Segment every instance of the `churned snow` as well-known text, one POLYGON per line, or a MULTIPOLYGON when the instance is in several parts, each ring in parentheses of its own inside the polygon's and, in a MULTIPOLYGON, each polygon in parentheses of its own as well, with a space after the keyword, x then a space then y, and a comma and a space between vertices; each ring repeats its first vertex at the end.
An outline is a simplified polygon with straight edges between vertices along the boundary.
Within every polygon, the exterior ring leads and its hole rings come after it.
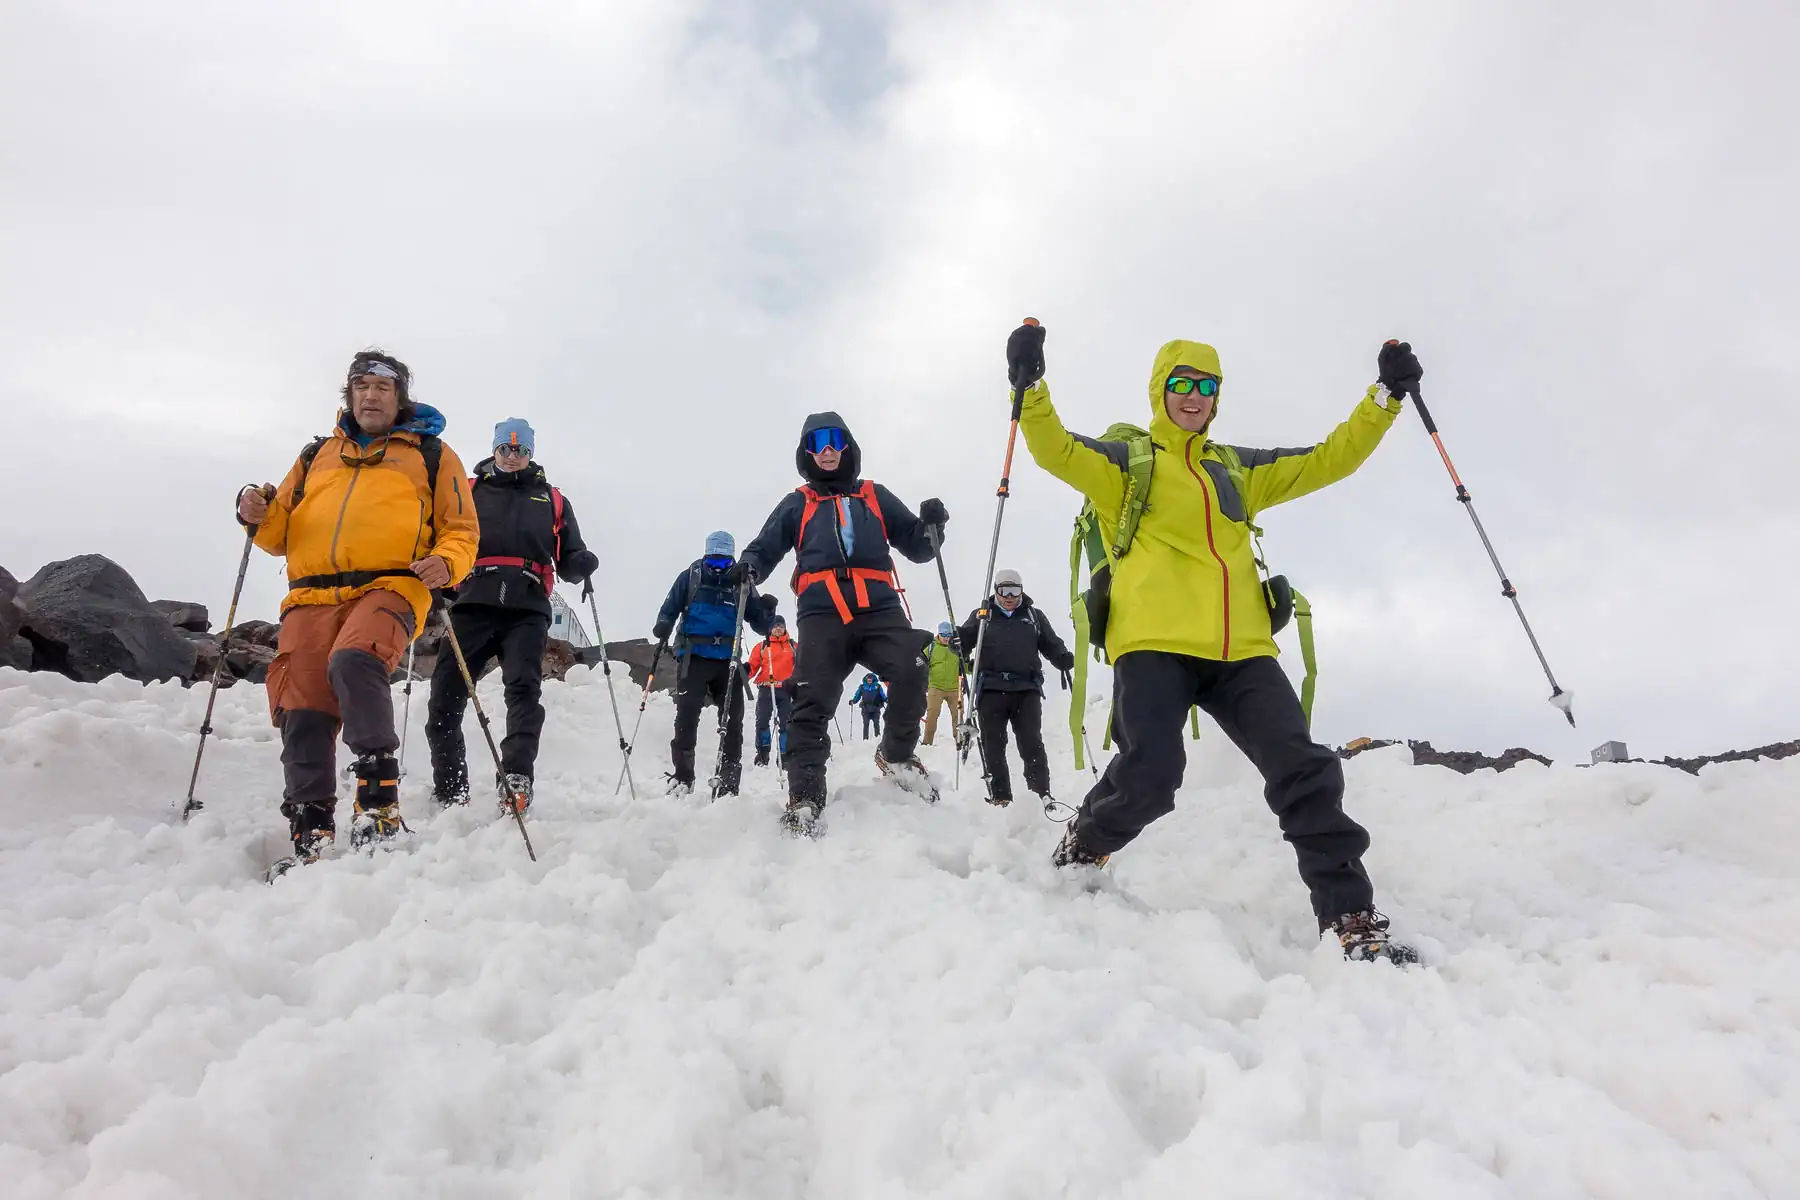
MULTIPOLYGON (((414 695, 405 799, 412 849, 310 866, 269 887, 260 874, 284 846, 277 744, 257 686, 223 692, 200 784, 208 809, 185 828, 170 818, 186 787, 205 690, 0 672, 0 1190, 9 1197, 1264 1197, 1788 1197, 1800 1195, 1800 904, 1793 885, 1800 761, 1710 767, 1698 778, 1639 764, 1454 775, 1389 749, 1348 762, 1349 810, 1372 829, 1380 902, 1431 965, 1348 964, 1315 940, 1304 894, 1247 763, 1211 732, 1196 746, 1180 805, 1088 888, 1047 866, 1059 829, 1028 803, 992 811, 967 773, 953 794, 946 748, 924 751, 947 785, 936 810, 878 781, 866 742, 838 750, 829 836, 815 845, 780 836, 775 772, 747 768, 747 795, 717 803, 660 796, 671 709, 654 700, 640 742, 637 802, 612 792, 619 759, 600 673, 551 684, 530 864, 515 828, 480 807, 439 816, 429 809, 421 690, 414 695)), ((1084 787, 1061 734, 1052 733, 1058 793, 1073 803, 1084 787)), ((470 719, 472 765, 487 753, 470 719)))

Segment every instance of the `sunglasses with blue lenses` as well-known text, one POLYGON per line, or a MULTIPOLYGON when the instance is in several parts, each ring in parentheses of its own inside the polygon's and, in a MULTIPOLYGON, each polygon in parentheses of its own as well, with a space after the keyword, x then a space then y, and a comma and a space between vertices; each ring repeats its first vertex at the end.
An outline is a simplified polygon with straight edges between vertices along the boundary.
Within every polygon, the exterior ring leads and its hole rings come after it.
POLYGON ((846 449, 849 443, 848 433, 843 429, 836 427, 827 427, 810 431, 805 436, 805 448, 808 453, 816 455, 829 449, 841 452, 846 449))
POLYGON ((1170 376, 1166 383, 1166 391, 1178 395, 1186 395, 1197 391, 1201 396, 1212 397, 1218 394, 1219 380, 1212 378, 1197 379, 1181 376, 1170 376))

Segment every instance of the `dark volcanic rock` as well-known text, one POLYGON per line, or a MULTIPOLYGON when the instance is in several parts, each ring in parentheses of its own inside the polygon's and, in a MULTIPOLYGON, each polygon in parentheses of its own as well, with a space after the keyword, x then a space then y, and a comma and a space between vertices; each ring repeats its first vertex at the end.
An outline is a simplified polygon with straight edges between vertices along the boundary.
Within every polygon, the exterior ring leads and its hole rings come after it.
POLYGON ((1495 758, 1477 752, 1437 751, 1426 741, 1413 741, 1408 743, 1413 752, 1415 765, 1442 765, 1463 774, 1468 774, 1481 769, 1507 770, 1526 760, 1535 761, 1547 766, 1551 764, 1551 760, 1534 752, 1521 748, 1511 748, 1495 758))
POLYGON ((1689 759, 1667 758, 1658 760, 1659 764, 1675 768, 1691 774, 1698 774, 1701 767, 1713 763, 1763 759, 1780 759, 1800 754, 1800 740, 1781 743, 1776 743, 1749 750, 1726 752, 1722 754, 1689 759))
MULTIPOLYGON (((632 682, 640 691, 649 677, 651 664, 655 654, 655 643, 641 638, 627 641, 606 643, 607 657, 616 665, 624 665, 628 670, 632 682)), ((654 690, 660 692, 673 690, 676 680, 675 659, 665 651, 662 662, 658 668, 654 690)))
POLYGON ((143 681, 191 678, 196 659, 196 648, 151 606, 126 571, 102 555, 86 555, 47 564, 18 590, 25 610, 24 626, 34 648, 33 668, 55 670, 77 680, 95 681, 117 673, 143 681))
POLYGON ((16 635, 7 642, 0 645, 0 667, 10 667, 21 670, 32 670, 34 650, 31 642, 23 635, 16 635))
POLYGON ((19 634, 24 621, 24 610, 17 600, 19 586, 14 576, 4 568, 0 566, 0 647, 6 647, 19 634))
POLYGON ((151 608, 164 615, 172 625, 181 630, 202 633, 207 632, 210 628, 209 612, 206 606, 198 603, 164 600, 150 601, 151 608))

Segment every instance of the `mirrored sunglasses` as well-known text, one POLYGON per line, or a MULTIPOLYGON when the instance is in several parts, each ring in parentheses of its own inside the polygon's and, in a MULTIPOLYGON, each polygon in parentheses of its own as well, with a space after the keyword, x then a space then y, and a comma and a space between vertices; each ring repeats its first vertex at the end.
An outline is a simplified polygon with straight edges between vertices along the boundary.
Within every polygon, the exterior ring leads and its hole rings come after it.
POLYGON ((1023 594, 1022 588, 1017 586, 1009 585, 1006 585, 996 588, 996 596, 1003 599, 1008 599, 1021 598, 1023 594))
POLYGON ((1178 395, 1187 395, 1197 391, 1201 396, 1212 397, 1218 394, 1219 380, 1212 378, 1195 379, 1183 376, 1171 376, 1166 383, 1166 391, 1178 395))

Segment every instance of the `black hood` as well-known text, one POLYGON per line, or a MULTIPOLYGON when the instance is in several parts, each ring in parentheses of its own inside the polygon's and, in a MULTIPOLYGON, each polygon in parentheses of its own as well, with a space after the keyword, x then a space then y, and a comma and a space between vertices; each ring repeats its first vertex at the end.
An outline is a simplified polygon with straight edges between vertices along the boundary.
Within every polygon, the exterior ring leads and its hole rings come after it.
POLYGON ((534 461, 522 470, 515 472, 502 472, 491 455, 476 465, 473 472, 474 476, 489 483, 515 486, 546 481, 546 476, 542 466, 534 461))
POLYGON ((848 426, 838 414, 828 411, 810 415, 806 420, 796 450, 796 466, 800 475, 811 483, 837 485, 854 482, 860 477, 860 448, 848 426), (821 471, 805 449, 806 436, 816 430, 832 427, 844 429, 848 443, 842 455, 838 469, 828 474, 821 471))

